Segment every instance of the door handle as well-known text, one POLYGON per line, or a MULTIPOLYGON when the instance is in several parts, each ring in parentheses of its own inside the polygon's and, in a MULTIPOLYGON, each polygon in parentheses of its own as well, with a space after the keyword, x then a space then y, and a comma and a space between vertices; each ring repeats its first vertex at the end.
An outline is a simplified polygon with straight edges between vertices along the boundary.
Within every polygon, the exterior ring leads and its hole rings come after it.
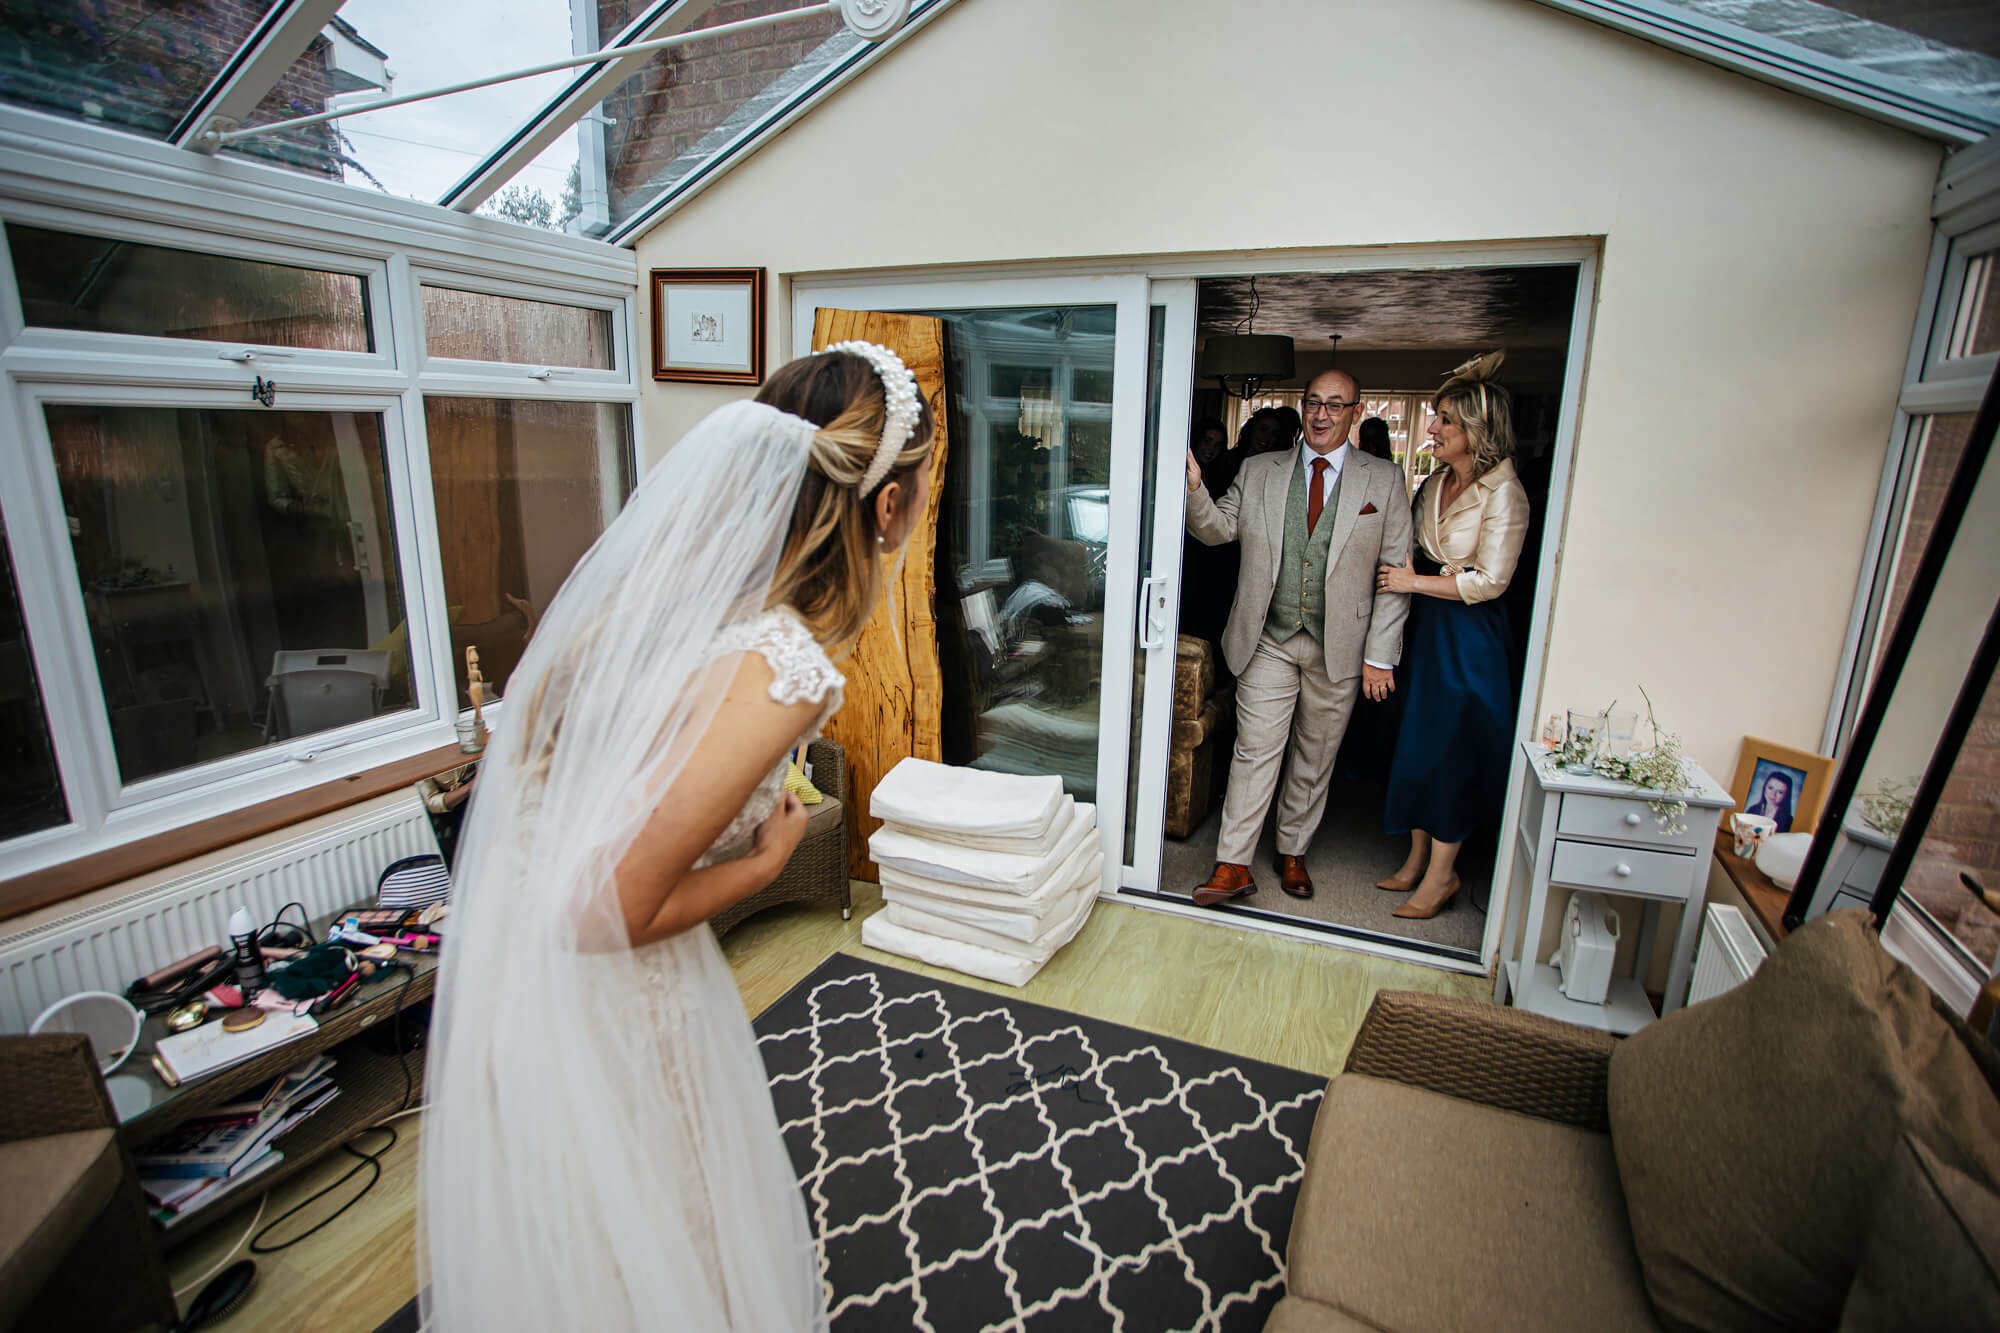
POLYGON ((1142 580, 1139 614, 1141 618, 1140 645, 1142 649, 1151 651, 1165 646, 1164 614, 1166 607, 1165 585, 1167 580, 1165 575, 1155 575, 1142 580), (1156 631, 1154 618, 1156 610, 1162 615, 1162 625, 1156 631))

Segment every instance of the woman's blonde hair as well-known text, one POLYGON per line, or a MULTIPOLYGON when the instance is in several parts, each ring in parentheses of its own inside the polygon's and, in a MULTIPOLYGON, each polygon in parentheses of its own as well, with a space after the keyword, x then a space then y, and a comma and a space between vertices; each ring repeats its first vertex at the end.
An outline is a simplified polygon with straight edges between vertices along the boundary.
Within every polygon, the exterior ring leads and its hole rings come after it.
POLYGON ((767 602, 790 607, 802 616, 821 644, 838 653, 852 646, 882 598, 886 577, 880 552, 874 498, 887 484, 900 483, 907 502, 917 468, 929 466, 936 427, 930 405, 919 396, 919 421, 881 485, 865 496, 857 490, 881 443, 887 412, 882 381, 871 363, 849 352, 826 352, 795 360, 771 375, 756 399, 819 425, 767 602))
POLYGON ((1482 475, 1515 452, 1511 393, 1492 378, 1504 359, 1505 351, 1497 350, 1468 361, 1454 369, 1432 399, 1433 409, 1453 414, 1465 432, 1472 453, 1474 476, 1482 475))

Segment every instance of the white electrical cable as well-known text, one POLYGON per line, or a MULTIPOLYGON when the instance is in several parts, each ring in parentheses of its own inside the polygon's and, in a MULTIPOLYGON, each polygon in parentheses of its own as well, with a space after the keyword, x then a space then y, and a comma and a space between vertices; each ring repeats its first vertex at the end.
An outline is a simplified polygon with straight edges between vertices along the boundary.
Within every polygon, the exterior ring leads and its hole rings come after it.
POLYGON ((174 1290, 173 1295, 177 1305, 188 1293, 198 1290, 230 1264, 255 1232, 262 1219, 269 1196, 268 1192, 260 1196, 252 1221, 236 1242, 231 1245, 222 1258, 205 1274, 184 1286, 174 1290))

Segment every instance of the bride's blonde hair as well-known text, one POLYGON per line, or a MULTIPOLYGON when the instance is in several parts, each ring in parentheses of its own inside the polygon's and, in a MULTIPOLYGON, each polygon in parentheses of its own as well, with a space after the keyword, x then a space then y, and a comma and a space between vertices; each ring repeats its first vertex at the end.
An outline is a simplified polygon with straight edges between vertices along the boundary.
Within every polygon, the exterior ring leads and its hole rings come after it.
POLYGON ((821 644, 836 652, 852 647, 881 599, 887 575, 880 551, 874 499, 884 485, 900 482, 907 503, 918 467, 929 467, 936 424, 929 404, 919 394, 919 420, 881 484, 864 495, 858 491, 882 441, 887 406, 882 380, 868 361, 849 352, 819 353, 787 364, 768 379, 756 399, 818 425, 767 604, 789 606, 803 617, 821 644))
POLYGON ((1431 401, 1436 410, 1453 414, 1465 432, 1473 456, 1474 476, 1482 475, 1515 452, 1511 393, 1492 378, 1505 358, 1502 349, 1469 360, 1453 370, 1431 401))

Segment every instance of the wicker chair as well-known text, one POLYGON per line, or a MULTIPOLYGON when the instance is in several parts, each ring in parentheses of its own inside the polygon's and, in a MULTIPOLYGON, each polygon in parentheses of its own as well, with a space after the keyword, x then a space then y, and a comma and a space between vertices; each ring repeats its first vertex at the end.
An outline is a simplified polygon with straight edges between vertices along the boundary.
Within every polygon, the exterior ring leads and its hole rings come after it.
POLYGON ((0 1036, 0 1175, 7 1203, 0 1210, 0 1329, 75 1329, 125 1333, 150 1323, 176 1323, 176 1303, 130 1155, 119 1141, 116 1118, 87 1038, 79 1035, 0 1036))
POLYGON ((849 919, 852 908, 845 827, 846 763, 844 748, 824 738, 809 745, 807 757, 813 772, 813 784, 827 799, 809 808, 806 831, 786 866, 771 884, 713 917, 711 923, 718 936, 724 935, 739 922, 767 908, 790 902, 821 902, 839 905, 843 921, 849 919))

